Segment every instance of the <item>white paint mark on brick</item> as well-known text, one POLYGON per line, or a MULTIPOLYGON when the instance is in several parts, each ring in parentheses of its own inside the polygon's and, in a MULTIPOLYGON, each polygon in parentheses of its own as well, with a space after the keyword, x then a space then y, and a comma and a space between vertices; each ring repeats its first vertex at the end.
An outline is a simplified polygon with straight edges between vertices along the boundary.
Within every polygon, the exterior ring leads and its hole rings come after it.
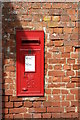
POLYGON ((77 112, 77 107, 75 107, 75 112, 77 112))
POLYGON ((43 27, 44 32, 46 33, 46 27, 43 27))

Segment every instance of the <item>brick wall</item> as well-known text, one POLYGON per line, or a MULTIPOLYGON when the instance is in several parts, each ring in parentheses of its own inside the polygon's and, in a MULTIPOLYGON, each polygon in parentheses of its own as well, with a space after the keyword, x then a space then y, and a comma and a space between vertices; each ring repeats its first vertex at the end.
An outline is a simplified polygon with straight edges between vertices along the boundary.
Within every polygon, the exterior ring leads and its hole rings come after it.
POLYGON ((79 92, 78 88, 80 83, 79 82, 80 73, 79 68, 80 70, 79 53, 80 49, 78 37, 78 7, 78 3, 37 3, 17 2, 13 2, 11 3, 7 2, 2 4, 3 8, 2 9, 3 17, 2 15, 3 26, 2 24, 3 30, 3 118, 7 119, 12 118, 12 119, 19 118, 69 118, 78 118, 79 116, 79 92), (44 30, 45 32, 45 85, 44 87, 45 91, 44 97, 17 97, 16 94, 16 38, 15 40, 16 32, 16 28, 31 30, 44 30))

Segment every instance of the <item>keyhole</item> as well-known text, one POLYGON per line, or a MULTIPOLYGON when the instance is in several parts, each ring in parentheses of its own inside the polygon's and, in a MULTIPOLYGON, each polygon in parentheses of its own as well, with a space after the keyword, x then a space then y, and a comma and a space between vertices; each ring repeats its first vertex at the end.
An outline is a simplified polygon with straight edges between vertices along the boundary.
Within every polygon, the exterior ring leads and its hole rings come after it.
POLYGON ((31 50, 32 49, 28 50, 28 54, 31 54, 31 50))

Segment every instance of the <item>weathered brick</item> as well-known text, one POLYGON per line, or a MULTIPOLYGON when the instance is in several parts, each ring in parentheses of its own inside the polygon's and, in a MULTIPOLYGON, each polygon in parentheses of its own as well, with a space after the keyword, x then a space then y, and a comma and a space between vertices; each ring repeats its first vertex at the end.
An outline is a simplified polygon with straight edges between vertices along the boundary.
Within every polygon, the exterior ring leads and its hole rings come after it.
POLYGON ((14 114, 14 119, 19 119, 24 118, 23 115, 24 114, 14 114))
POLYGON ((64 106, 69 107, 70 106, 70 102, 68 101, 63 102, 65 101, 61 102, 62 106, 64 106))
POLYGON ((67 13, 70 14, 76 15, 75 14, 75 9, 67 9, 67 13))
POLYGON ((62 33, 63 29, 61 28, 53 28, 53 32, 56 33, 62 33))
POLYGON ((32 3, 31 6, 33 9, 40 9, 41 7, 41 3, 32 3))
POLYGON ((13 106, 13 102, 6 102, 5 105, 5 107, 10 108, 14 107, 13 106))
POLYGON ((32 107, 32 102, 26 101, 24 103, 24 107, 32 107))
POLYGON ((24 118, 32 118, 32 114, 30 113, 25 113, 24 116, 24 118))
POLYGON ((51 3, 43 3, 42 6, 44 8, 49 8, 47 9, 51 8, 51 3))
POLYGON ((73 100, 74 100, 74 95, 69 95, 69 93, 66 97, 66 100, 70 100, 68 101, 73 100))
POLYGON ((14 102, 14 107, 21 107, 23 105, 22 102, 14 102))
POLYGON ((41 106, 41 102, 33 102, 33 107, 40 107, 41 106))
POLYGON ((12 113, 26 113, 27 111, 28 110, 24 107, 20 107, 22 108, 17 108, 9 109, 9 113, 11 114, 12 113))
POLYGON ((5 90, 5 95, 13 95, 13 90, 5 90))
POLYGON ((64 71, 49 71, 48 74, 50 76, 65 76, 65 75, 64 71))
POLYGON ((37 114, 33 114, 33 118, 41 118, 41 114, 39 113, 37 114))
POLYGON ((63 108, 53 107, 49 107, 47 108, 47 112, 57 113, 55 112, 59 113, 64 111, 64 109, 63 108))
POLYGON ((54 46, 56 47, 60 47, 64 45, 64 43, 61 39, 61 41, 54 41, 54 46))
POLYGON ((65 33, 72 33, 72 28, 64 28, 63 31, 65 33))
POLYGON ((44 108, 29 108, 29 112, 32 113, 39 113, 46 112, 46 108, 42 107, 44 108))
POLYGON ((53 89, 53 92, 51 93, 56 94, 60 94, 60 89, 53 89))
POLYGON ((52 21, 56 22, 60 21, 60 16, 52 16, 52 21))
POLYGON ((43 118, 51 118, 51 113, 43 113, 43 118))
POLYGON ((45 21, 46 21, 46 22, 51 20, 51 16, 46 16, 42 19, 45 21))

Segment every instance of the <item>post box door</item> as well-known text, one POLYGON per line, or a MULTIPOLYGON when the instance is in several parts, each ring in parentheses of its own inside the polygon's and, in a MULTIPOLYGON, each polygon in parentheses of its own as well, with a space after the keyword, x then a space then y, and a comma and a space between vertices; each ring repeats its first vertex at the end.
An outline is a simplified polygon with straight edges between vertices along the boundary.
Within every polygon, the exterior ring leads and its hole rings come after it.
POLYGON ((17 80, 18 78, 17 85, 17 96, 43 96, 44 94, 44 71, 43 73, 44 69, 44 58, 42 58, 44 54, 44 50, 42 54, 42 49, 40 47, 36 47, 36 44, 35 46, 34 44, 35 47, 29 46, 31 47, 26 46, 28 47, 22 47, 19 49, 18 49, 17 53, 18 51, 17 64, 17 80))
POLYGON ((28 50, 23 51, 22 49, 20 52, 21 54, 20 59, 21 63, 20 66, 21 64, 21 69, 20 74, 21 72, 20 76, 21 74, 21 93, 23 94, 27 94, 25 93, 30 94, 35 94, 35 95, 41 92, 41 86, 42 88, 41 83, 41 79, 40 78, 41 74, 40 70, 41 72, 41 66, 40 68, 41 64, 40 57, 41 57, 40 52, 40 50, 33 50, 31 55, 31 52, 29 55, 28 50))

